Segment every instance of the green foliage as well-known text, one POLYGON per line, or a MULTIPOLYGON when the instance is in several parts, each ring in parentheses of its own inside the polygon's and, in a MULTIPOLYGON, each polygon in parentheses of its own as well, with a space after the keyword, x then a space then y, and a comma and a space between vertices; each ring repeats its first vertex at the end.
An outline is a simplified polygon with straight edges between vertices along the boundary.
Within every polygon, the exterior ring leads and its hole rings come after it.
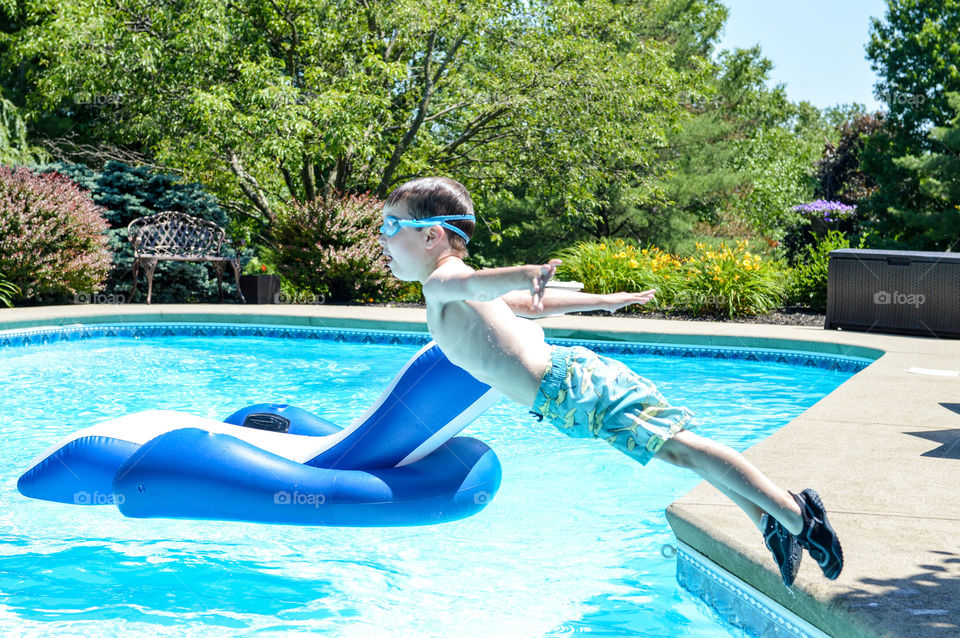
POLYGON ((9 282, 16 286, 23 297, 36 301, 41 298, 62 301, 64 296, 100 290, 109 268, 110 257, 105 236, 106 225, 101 208, 95 205, 88 194, 64 177, 56 175, 37 175, 22 167, 13 171, 0 166, 0 270, 9 282))
MULTIPOLYGON (((133 260, 133 250, 127 235, 126 227, 134 219, 170 210, 209 220, 222 227, 228 227, 229 219, 217 200, 199 184, 185 182, 175 174, 156 171, 146 166, 130 166, 121 162, 110 161, 99 172, 81 164, 54 163, 39 167, 40 171, 65 175, 90 192, 94 202, 105 208, 104 215, 109 225, 108 240, 113 256, 112 268, 105 285, 109 293, 128 293, 132 286, 130 277, 133 260)), ((161 261, 155 271, 152 301, 156 303, 213 302, 217 300, 217 286, 209 265, 200 263, 161 261)), ((223 284, 225 298, 235 294, 235 284, 228 275, 223 284)), ((221 253, 225 256, 235 256, 234 249, 226 242, 221 253)))
POLYGON ((868 58, 880 78, 875 87, 876 95, 887 104, 896 145, 908 153, 916 153, 931 148, 925 134, 930 127, 944 125, 949 120, 950 111, 946 93, 960 90, 960 45, 956 39, 960 28, 960 0, 887 0, 887 10, 883 19, 871 19, 870 39, 866 48, 868 58))
POLYGON ((39 148, 30 144, 27 138, 27 126, 21 114, 14 104, 8 100, 0 97, 0 164, 7 165, 15 164, 28 165, 49 160, 46 152, 39 148))
MULTIPOLYGON (((524 188, 485 202, 487 211, 494 211, 499 225, 490 232, 500 246, 492 246, 481 234, 475 250, 499 263, 539 260, 572 242, 626 236, 641 244, 653 244, 674 252, 686 245, 696 222, 718 225, 745 225, 744 232, 761 233, 775 240, 795 218, 789 208, 811 196, 811 165, 818 156, 824 137, 832 136, 827 118, 808 105, 791 105, 782 86, 767 89, 767 78, 772 66, 756 48, 722 53, 716 64, 706 68, 711 74, 704 89, 684 105, 690 116, 671 130, 664 145, 642 179, 632 183, 615 181, 598 191, 596 205, 565 225, 562 202, 542 199, 524 188)), ((711 28, 726 10, 714 3, 672 3, 673 13, 661 29, 673 33, 675 25, 697 23, 702 31, 693 30, 686 38, 678 35, 673 43, 678 60, 692 63, 691 52, 708 50, 717 34, 711 28)))
POLYGON ((258 257, 253 257, 247 262, 242 271, 242 274, 249 275, 274 275, 278 274, 276 266, 271 263, 264 262, 258 257))
POLYGON ((915 178, 924 197, 923 205, 909 209, 893 208, 889 211, 894 218, 903 225, 903 232, 911 234, 926 248, 941 250, 953 250, 960 239, 960 182, 960 93, 950 93, 947 98, 956 115, 948 126, 933 128, 929 133, 930 145, 935 149, 920 156, 910 155, 894 160, 897 165, 909 171, 915 178))
POLYGON ((783 274, 775 262, 763 259, 747 250, 746 242, 740 241, 732 248, 722 243, 720 250, 711 250, 703 245, 698 253, 686 259, 682 289, 676 293, 676 305, 696 315, 704 314, 733 316, 763 314, 777 308, 783 300, 783 274))
POLYGON ((9 281, 2 275, 0 275, 0 305, 3 305, 7 307, 13 307, 12 300, 21 294, 19 287, 9 281))
POLYGON ((302 203, 296 202, 280 215, 273 229, 273 238, 276 243, 276 265, 281 275, 296 289, 318 295, 331 302, 368 301, 394 296, 399 287, 383 260, 378 240, 378 230, 381 219, 381 203, 372 197, 351 195, 347 196, 332 196, 328 199, 302 203))
POLYGON ((763 236, 777 240, 781 238, 788 227, 795 222, 796 216, 790 212, 792 206, 806 199, 812 193, 812 185, 807 178, 812 171, 812 164, 818 152, 803 140, 783 129, 769 129, 760 131, 751 139, 742 142, 735 165, 737 169, 752 175, 752 183, 742 199, 735 204, 741 216, 750 222, 763 236))
POLYGON ((710 56, 722 30, 729 13, 728 8, 719 0, 668 0, 655 6, 649 24, 638 26, 638 36, 652 38, 662 38, 670 43, 676 64, 683 68, 698 68, 710 56))
MULTIPOLYGON (((162 162, 206 184, 232 207, 255 211, 255 217, 272 221, 285 200, 309 201, 336 191, 383 195, 406 177, 428 173, 456 176, 478 194, 519 186, 554 204, 556 221, 567 228, 592 215, 611 183, 641 184, 647 181, 667 134, 684 115, 682 102, 700 89, 702 69, 692 58, 700 46, 690 41, 683 68, 676 68, 670 42, 637 34, 662 22, 667 5, 682 6, 675 0, 635 3, 604 0, 510 3, 487 0, 452 1, 372 0, 347 9, 339 2, 249 0, 172 3, 135 0, 118 5, 92 0, 64 0, 37 25, 17 33, 17 50, 23 59, 43 58, 30 103, 33 110, 97 111, 89 122, 106 142, 144 146, 162 162)), ((687 14, 717 15, 717 2, 698 2, 687 14)), ((633 199, 650 196, 650 188, 629 191, 633 199)))
POLYGON ((721 52, 711 80, 712 100, 691 105, 692 116, 672 137, 663 157, 673 161, 676 170, 665 181, 665 189, 676 211, 700 221, 716 224, 732 216, 749 222, 756 232, 772 239, 778 239, 790 221, 789 208, 810 195, 810 166, 818 154, 828 126, 822 115, 809 105, 789 103, 782 85, 771 89, 766 86, 772 64, 755 48, 721 52))
POLYGON ((563 261, 558 270, 558 277, 583 282, 587 292, 606 293, 621 291, 635 292, 653 288, 657 290, 656 299, 648 306, 689 313, 732 316, 762 314, 777 308, 783 298, 783 275, 777 264, 750 252, 744 240, 731 248, 724 243, 716 251, 700 243, 692 256, 682 259, 653 247, 642 249, 627 241, 616 239, 609 242, 580 243, 557 254, 563 261))
POLYGON ((887 124, 866 140, 861 155, 862 169, 876 181, 879 190, 860 205, 876 247, 924 250, 941 250, 950 246, 957 235, 956 211, 945 204, 932 182, 941 178, 924 173, 928 170, 939 171, 932 164, 924 165, 924 156, 948 156, 955 152, 929 133, 939 127, 952 127, 949 93, 960 91, 960 48, 956 36, 960 26, 960 0, 888 0, 884 20, 873 19, 867 53, 880 79, 876 86, 877 96, 886 102, 889 111, 887 124))
POLYGON ((844 233, 836 230, 830 230, 814 243, 806 246, 806 253, 798 258, 796 265, 789 271, 786 296, 788 303, 823 312, 826 308, 828 285, 828 273, 829 251, 850 248, 850 241, 844 233))
POLYGON ((682 274, 682 266, 679 260, 655 247, 641 248, 635 243, 621 239, 614 239, 607 242, 581 242, 558 253, 557 258, 564 260, 557 272, 558 278, 583 282, 587 292, 605 294, 623 291, 628 292, 638 292, 654 288, 659 292, 650 307, 666 307, 672 305, 673 297, 682 274))

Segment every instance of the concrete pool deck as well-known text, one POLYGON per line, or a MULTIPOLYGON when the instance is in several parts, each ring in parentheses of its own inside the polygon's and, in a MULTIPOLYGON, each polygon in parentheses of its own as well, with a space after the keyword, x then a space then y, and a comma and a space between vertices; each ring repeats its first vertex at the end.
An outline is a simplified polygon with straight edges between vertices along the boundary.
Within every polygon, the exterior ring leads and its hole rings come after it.
MULTIPOLYGON (((831 636, 960 636, 960 376, 948 374, 960 370, 960 341, 870 333, 828 331, 815 327, 650 320, 618 317, 567 316, 539 320, 549 336, 788 349, 872 357, 884 352, 876 361, 774 434, 749 449, 745 455, 774 480, 794 491, 814 486, 822 496, 843 542, 846 566, 838 581, 827 581, 807 555, 793 590, 784 588, 758 531, 736 507, 704 482, 668 507, 666 514, 677 538, 831 636)), ((174 321, 289 324, 398 330, 425 330, 423 309, 370 307, 217 305, 81 305, 0 310, 0 330, 89 323, 174 321)))

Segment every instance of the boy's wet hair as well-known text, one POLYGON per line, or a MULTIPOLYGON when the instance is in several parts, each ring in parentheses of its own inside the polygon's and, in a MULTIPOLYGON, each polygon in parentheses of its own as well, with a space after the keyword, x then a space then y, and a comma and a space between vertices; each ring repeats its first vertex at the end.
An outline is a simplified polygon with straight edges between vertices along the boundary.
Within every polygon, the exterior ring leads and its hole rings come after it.
MULTIPOLYGON (((404 205, 412 218, 417 219, 446 215, 474 215, 473 203, 467 190, 463 185, 453 179, 441 177, 426 177, 409 180, 392 191, 385 202, 385 206, 395 206, 404 205)), ((447 222, 463 231, 468 237, 472 237, 475 227, 475 220, 452 220, 447 222)), ((456 233, 447 232, 451 247, 465 255, 467 251, 466 241, 456 233)))

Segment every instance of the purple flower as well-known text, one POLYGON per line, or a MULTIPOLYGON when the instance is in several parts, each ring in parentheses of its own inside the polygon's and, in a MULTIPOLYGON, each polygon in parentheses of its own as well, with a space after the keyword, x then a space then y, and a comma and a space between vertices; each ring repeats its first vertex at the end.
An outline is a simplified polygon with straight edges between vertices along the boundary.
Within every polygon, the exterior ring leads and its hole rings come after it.
POLYGON ((848 205, 841 202, 818 199, 819 200, 795 206, 791 210, 802 213, 808 217, 822 217, 824 221, 831 222, 850 217, 856 211, 857 207, 853 205, 848 205))

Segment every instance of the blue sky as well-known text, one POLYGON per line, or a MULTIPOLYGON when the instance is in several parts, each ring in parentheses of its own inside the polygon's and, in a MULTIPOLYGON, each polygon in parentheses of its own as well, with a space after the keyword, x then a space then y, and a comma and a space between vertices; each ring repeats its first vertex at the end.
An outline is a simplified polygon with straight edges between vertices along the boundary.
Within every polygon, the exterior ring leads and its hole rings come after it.
POLYGON ((788 97, 793 101, 805 100, 821 108, 855 102, 866 105, 870 111, 882 108, 871 93, 876 77, 865 57, 865 45, 868 40, 870 17, 884 17, 887 3, 883 0, 721 0, 731 9, 720 42, 719 49, 746 48, 759 43, 762 52, 774 65, 771 75, 771 84, 784 83, 788 97))

